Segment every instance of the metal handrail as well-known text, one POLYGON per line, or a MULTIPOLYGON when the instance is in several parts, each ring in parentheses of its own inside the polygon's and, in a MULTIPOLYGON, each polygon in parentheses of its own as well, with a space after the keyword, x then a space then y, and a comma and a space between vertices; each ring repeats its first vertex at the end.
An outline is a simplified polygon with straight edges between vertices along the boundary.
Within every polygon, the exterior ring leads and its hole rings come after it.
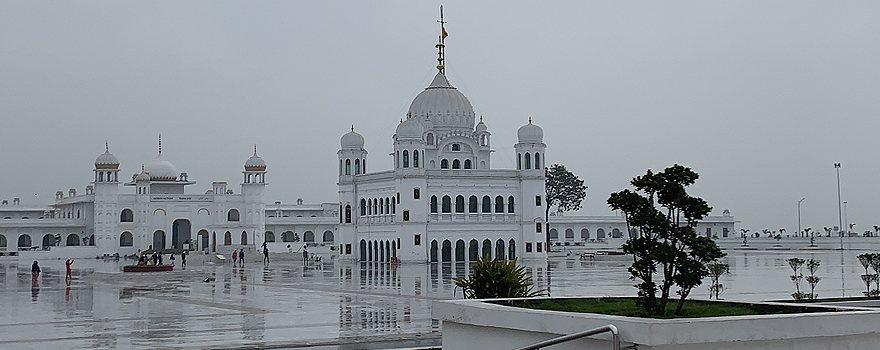
POLYGON ((550 339, 534 344, 527 346, 514 349, 515 350, 534 350, 572 340, 607 332, 612 333, 612 350, 620 350, 620 342, 618 328, 612 324, 609 324, 604 326, 555 338, 550 339))

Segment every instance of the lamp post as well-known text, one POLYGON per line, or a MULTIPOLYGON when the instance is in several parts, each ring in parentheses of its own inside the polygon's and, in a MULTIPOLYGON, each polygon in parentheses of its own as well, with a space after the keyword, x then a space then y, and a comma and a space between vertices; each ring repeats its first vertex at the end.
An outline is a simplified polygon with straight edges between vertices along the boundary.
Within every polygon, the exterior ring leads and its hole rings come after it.
POLYGON ((841 201, 840 186, 840 181, 839 170, 841 166, 841 163, 833 163, 836 170, 837 176, 837 186, 838 198, 839 220, 839 224, 838 229, 839 227, 840 245, 840 249, 843 250, 843 236, 840 232, 843 226, 842 215, 841 201))
POLYGON ((802 233, 801 228, 801 202, 805 200, 805 198, 803 198, 798 201, 798 236, 800 237, 802 233))
POLYGON ((843 201, 844 225, 845 224, 846 231, 844 235, 847 237, 849 236, 849 232, 850 230, 847 213, 847 201, 843 201))

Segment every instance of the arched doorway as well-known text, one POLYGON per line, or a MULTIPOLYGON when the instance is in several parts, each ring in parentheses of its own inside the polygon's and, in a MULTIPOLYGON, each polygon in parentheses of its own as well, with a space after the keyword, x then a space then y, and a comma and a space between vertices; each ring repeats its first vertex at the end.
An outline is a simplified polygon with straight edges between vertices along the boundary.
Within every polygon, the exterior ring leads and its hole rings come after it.
POLYGON ((483 241, 482 254, 483 258, 491 258, 492 247, 491 246, 491 242, 488 238, 483 241))
POLYGON ((367 257, 367 245, 366 241, 362 239, 360 242, 360 261, 365 261, 367 257))
POLYGON ((476 239, 472 239, 469 244, 469 250, 468 254, 469 258, 469 261, 475 261, 479 259, 479 244, 477 240, 476 239))
POLYGON ((248 243, 248 236, 246 232, 247 231, 242 231, 241 236, 241 245, 247 245, 248 243))
POLYGON ((66 239, 66 246, 77 246, 81 245, 80 237, 76 234, 69 234, 66 239))
POLYGON ((499 260, 505 260, 505 244, 503 240, 499 238, 496 242, 495 257, 499 260))
POLYGON ((165 234, 165 232, 161 230, 158 230, 154 232, 153 239, 153 249, 159 251, 165 248, 166 239, 165 234))
POLYGON ((184 244, 188 243, 191 237, 191 224, 189 220, 185 219, 178 219, 173 222, 172 233, 172 249, 182 249, 184 244))
POLYGON ((430 249, 430 262, 437 262, 438 260, 438 244, 436 240, 432 240, 431 242, 430 249))
POLYGON ((55 245, 55 240, 54 235, 50 234, 45 234, 42 239, 42 247, 44 250, 49 248, 50 247, 55 245))
POLYGON ((459 262, 461 261, 465 261, 465 244, 463 240, 460 239, 456 241, 455 252, 455 261, 459 262))
POLYGON ((451 242, 448 240, 444 240, 442 244, 442 261, 444 262, 448 262, 452 261, 452 253, 451 242))
POLYGON ((203 229, 198 232, 199 239, 200 245, 198 248, 201 250, 204 250, 208 248, 209 244, 209 235, 207 231, 203 229))

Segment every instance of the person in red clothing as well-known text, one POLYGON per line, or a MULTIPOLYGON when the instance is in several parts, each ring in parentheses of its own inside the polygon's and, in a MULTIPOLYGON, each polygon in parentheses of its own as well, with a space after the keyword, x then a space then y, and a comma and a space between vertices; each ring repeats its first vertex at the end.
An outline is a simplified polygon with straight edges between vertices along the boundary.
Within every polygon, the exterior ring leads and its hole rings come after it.
POLYGON ((237 250, 233 250, 232 255, 233 266, 234 268, 237 264, 237 250))
POLYGON ((66 271, 66 278, 68 279, 72 279, 72 273, 71 266, 73 263, 73 259, 68 259, 65 261, 66 271))

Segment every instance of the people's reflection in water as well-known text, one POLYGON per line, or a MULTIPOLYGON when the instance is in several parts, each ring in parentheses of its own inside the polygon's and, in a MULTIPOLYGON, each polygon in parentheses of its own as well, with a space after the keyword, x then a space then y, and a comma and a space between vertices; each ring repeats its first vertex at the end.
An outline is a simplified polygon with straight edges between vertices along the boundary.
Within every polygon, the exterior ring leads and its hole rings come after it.
POLYGON ((33 276, 32 280, 31 291, 32 301, 36 302, 37 301, 40 290, 40 288, 39 281, 37 276, 33 276))
POLYGON ((71 280, 71 278, 66 278, 65 298, 65 301, 70 301, 71 280))

